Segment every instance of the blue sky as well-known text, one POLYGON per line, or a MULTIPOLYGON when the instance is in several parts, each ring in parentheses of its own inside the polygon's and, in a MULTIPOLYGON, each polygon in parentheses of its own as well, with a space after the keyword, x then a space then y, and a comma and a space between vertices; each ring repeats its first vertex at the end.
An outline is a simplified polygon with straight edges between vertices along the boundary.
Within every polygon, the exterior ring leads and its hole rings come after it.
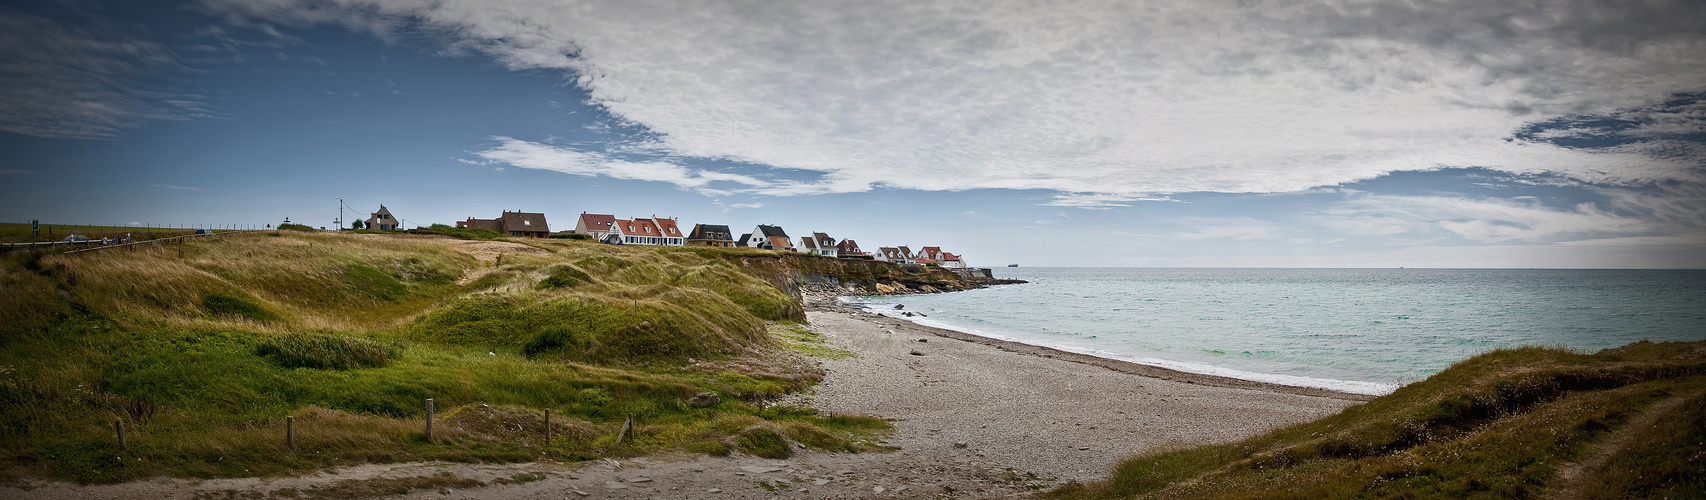
POLYGON ((545 212, 556 229, 569 229, 581 211, 735 226, 779 223, 795 236, 817 231, 875 246, 942 246, 976 265, 1378 267, 1706 267, 1706 5, 1696 2, 1023 2, 603 2, 320 0, 206 0, 189 2, 7 2, 0 15, 0 220, 106 224, 275 224, 284 218, 331 227, 340 199, 363 212, 384 204, 412 224, 446 223, 513 210, 545 212))

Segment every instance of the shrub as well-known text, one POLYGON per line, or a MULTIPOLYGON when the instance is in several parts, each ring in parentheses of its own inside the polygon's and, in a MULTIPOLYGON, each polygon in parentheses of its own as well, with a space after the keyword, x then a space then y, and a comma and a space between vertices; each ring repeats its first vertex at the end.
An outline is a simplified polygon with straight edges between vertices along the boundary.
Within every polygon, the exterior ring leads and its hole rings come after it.
POLYGON ((434 224, 428 227, 411 229, 405 232, 412 234, 430 234, 443 235, 468 240, 490 240, 502 236, 498 233, 484 229, 453 227, 442 224, 434 224))
POLYGON ((550 234, 548 237, 552 239, 588 240, 592 240, 590 235, 574 233, 557 233, 555 234, 550 234))
POLYGON ((523 346, 523 354, 531 360, 539 355, 550 351, 565 348, 585 347, 586 341, 573 330, 562 326, 552 326, 544 329, 523 346))
POLYGON ((202 298, 202 306, 209 313, 216 316, 235 316, 261 322, 266 322, 275 319, 275 315, 258 304, 241 297, 217 293, 205 293, 202 298))
POLYGON ((784 438, 778 433, 770 428, 759 426, 754 426, 740 431, 738 438, 738 444, 745 453, 763 458, 780 459, 785 459, 792 456, 792 451, 784 438))
POLYGON ((271 359, 282 367, 291 368, 303 367, 308 368, 341 370, 366 367, 382 367, 399 357, 401 352, 396 347, 369 339, 321 334, 290 333, 274 337, 263 343, 257 350, 257 354, 271 359))
POLYGON ((308 232, 315 231, 315 229, 307 225, 290 223, 281 224, 276 228, 279 230, 302 231, 308 232))
POLYGON ((538 288, 557 288, 570 287, 591 282, 592 278, 584 272, 570 265, 560 265, 551 267, 548 277, 539 283, 538 288))

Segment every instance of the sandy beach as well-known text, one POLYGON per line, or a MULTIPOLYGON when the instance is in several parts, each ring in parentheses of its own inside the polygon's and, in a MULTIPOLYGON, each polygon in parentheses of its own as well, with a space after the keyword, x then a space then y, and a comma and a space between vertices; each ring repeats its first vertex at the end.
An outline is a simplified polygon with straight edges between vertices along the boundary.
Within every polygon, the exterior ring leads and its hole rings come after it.
POLYGON ((1020 495, 1070 482, 1101 479, 1120 459, 1158 447, 1225 442, 1251 436, 1273 428, 1324 417, 1369 397, 1197 375, 972 336, 839 307, 818 307, 808 315, 812 328, 857 357, 822 360, 828 376, 811 394, 798 395, 783 403, 807 403, 832 414, 867 414, 892 419, 896 430, 885 444, 899 449, 889 453, 847 454, 802 450, 789 460, 772 460, 735 454, 725 458, 689 455, 569 464, 391 464, 344 468, 302 477, 205 480, 158 479, 124 484, 82 487, 59 483, 0 487, 0 498, 186 498, 201 495, 300 495, 304 497, 469 498, 973 498, 1020 495), (394 495, 400 485, 413 488, 408 494, 394 495))

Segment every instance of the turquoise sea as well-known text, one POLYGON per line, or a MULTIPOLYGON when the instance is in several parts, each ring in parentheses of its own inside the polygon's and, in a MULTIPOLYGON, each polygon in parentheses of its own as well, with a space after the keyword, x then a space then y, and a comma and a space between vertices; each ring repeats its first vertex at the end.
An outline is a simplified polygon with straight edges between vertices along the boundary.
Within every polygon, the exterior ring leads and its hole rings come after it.
POLYGON ((1706 340, 1706 270, 1355 269, 1047 268, 998 268, 995 277, 1022 279, 1030 283, 943 294, 845 298, 875 312, 896 315, 895 304, 926 316, 908 318, 921 323, 996 338, 1193 372, 1382 395, 1405 383, 1422 379, 1458 361, 1490 349, 1527 345, 1559 346, 1591 352, 1639 341, 1706 340))

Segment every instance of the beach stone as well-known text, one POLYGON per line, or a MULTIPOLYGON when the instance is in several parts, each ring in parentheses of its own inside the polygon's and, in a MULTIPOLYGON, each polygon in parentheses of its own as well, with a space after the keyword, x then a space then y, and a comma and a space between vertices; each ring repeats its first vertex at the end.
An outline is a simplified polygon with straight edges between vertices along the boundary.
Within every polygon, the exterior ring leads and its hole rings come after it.
POLYGON ((614 490, 618 489, 626 489, 630 488, 626 485, 616 481, 605 481, 605 488, 614 490))
POLYGON ((699 407, 707 407, 720 403, 720 396, 714 393, 706 392, 701 392, 690 398, 687 401, 690 406, 699 407))
POLYGON ((904 305, 900 304, 897 304, 892 308, 898 310, 904 309, 904 305))
POLYGON ((910 354, 914 356, 921 356, 925 355, 921 352, 916 350, 912 350, 911 349, 910 354))
POLYGON ((922 338, 918 339, 915 341, 922 343, 927 343, 928 341, 928 339, 922 338))
POLYGON ((584 497, 590 496, 590 493, 584 491, 576 490, 572 490, 572 493, 584 497))
POLYGON ((717 488, 710 488, 706 490, 709 493, 719 493, 723 491, 717 488))
POLYGON ((953 445, 955 448, 959 448, 963 449, 968 447, 968 443, 961 441, 957 442, 954 442, 953 445))

